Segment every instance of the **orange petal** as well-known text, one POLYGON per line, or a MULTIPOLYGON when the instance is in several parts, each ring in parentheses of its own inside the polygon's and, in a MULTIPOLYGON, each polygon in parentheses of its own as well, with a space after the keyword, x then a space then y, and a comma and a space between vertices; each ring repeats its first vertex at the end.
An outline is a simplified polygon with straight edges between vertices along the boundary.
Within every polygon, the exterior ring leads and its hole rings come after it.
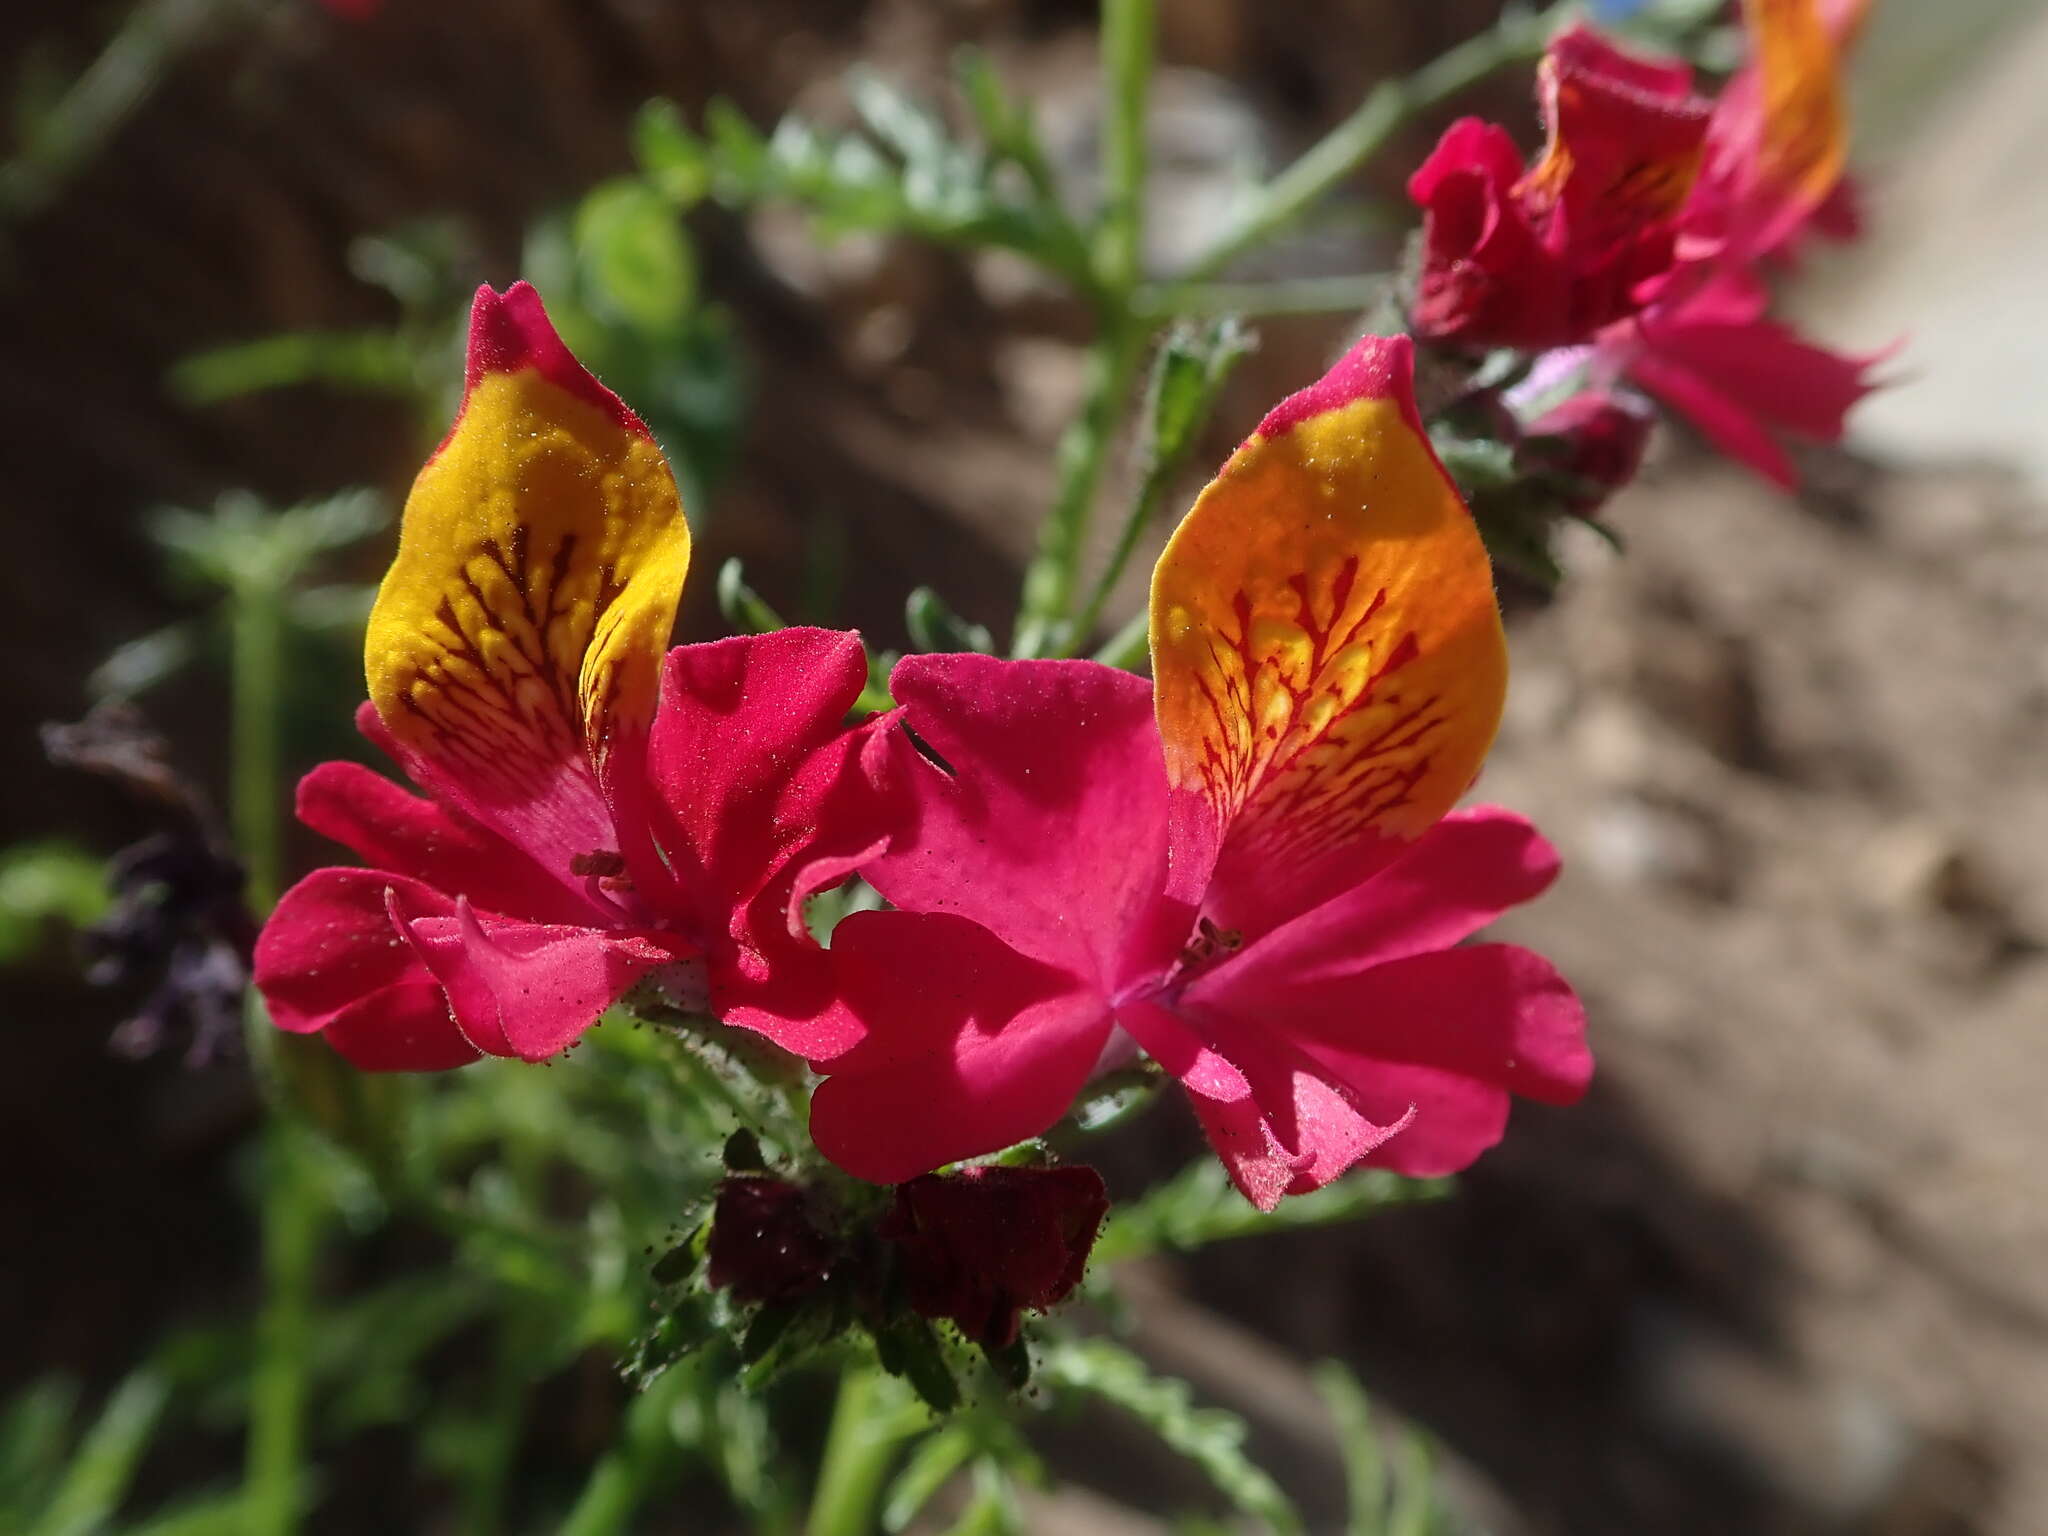
POLYGON ((413 765, 525 842, 529 832, 607 848, 596 792, 614 750, 643 740, 657 697, 659 669, 688 562, 689 534, 671 471, 644 424, 581 366, 556 334, 531 286, 518 282, 503 295, 481 288, 472 311, 466 397, 452 429, 417 478, 405 508, 398 549, 369 619, 365 668, 377 712, 413 765))
POLYGON ((1751 38, 1752 64, 1760 83, 1763 116, 1756 168, 1761 182, 1804 210, 1816 206, 1827 196, 1845 169, 1849 133, 1838 59, 1860 23, 1863 7, 1835 5, 1826 17, 1816 0, 1744 0, 1744 19, 1751 38))
POLYGON ((1488 558, 1469 514, 1429 445, 1413 401, 1411 342, 1367 336, 1320 382, 1276 407, 1206 488, 1169 543, 1153 575, 1151 628, 1157 716, 1171 785, 1208 808, 1221 849, 1209 910, 1248 930, 1264 928, 1352 884, 1437 822, 1469 786, 1496 732, 1505 687, 1506 653, 1488 558))

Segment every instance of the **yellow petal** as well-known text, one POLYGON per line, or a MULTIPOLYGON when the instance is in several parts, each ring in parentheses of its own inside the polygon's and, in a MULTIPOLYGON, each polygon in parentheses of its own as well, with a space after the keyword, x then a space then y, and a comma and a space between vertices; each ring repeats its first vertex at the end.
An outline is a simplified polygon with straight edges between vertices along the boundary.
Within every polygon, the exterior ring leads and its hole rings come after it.
POLYGON ((1505 689, 1506 653, 1488 558, 1470 516, 1428 444, 1413 402, 1410 341, 1366 337, 1319 383, 1278 406, 1203 492, 1167 546, 1152 578, 1151 627, 1156 708, 1170 783, 1210 806, 1223 847, 1216 884, 1254 885, 1295 910, 1334 880, 1354 880, 1435 824, 1469 786, 1495 734, 1505 689))
POLYGON ((518 282, 503 295, 481 288, 472 311, 466 395, 454 426, 419 475, 406 504, 396 557, 379 590, 367 633, 366 668, 371 700, 410 763, 490 808, 535 808, 535 802, 572 801, 547 821, 571 842, 597 836, 591 801, 614 749, 643 740, 657 696, 659 669, 688 562, 689 535, 673 476, 644 424, 580 365, 555 333, 533 288, 518 282))

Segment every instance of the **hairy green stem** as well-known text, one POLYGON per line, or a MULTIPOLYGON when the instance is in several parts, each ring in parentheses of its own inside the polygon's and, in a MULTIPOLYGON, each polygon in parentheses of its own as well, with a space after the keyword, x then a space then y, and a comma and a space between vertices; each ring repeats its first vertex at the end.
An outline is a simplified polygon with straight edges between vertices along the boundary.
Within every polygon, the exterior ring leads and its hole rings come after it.
POLYGON ((872 1365, 848 1364, 841 1378, 804 1536, 873 1536, 883 1485, 903 1441, 930 1417, 910 1402, 899 1384, 872 1365))
POLYGON ((1102 290, 1119 300, 1126 297, 1139 278, 1142 254, 1144 189, 1147 166, 1146 119, 1156 31, 1154 0, 1103 0, 1101 42, 1105 107, 1101 153, 1104 199, 1097 242, 1097 277, 1102 290))
POLYGON ((1095 653, 1093 659, 1104 664, 1126 670, 1135 670, 1147 657, 1149 649, 1149 612, 1141 609, 1095 653))
MULTIPOLYGON (((249 1049, 272 1106, 262 1153, 260 1210, 264 1299, 257 1325, 245 1472, 244 1508, 247 1536, 289 1536, 298 1526, 305 1438, 306 1364, 311 1346, 313 1285, 323 1214, 305 1162, 309 1150, 286 1102, 285 1081, 276 1068, 272 1034, 260 999, 251 991, 246 1010, 249 1049)), ((247 870, 250 905, 261 913, 275 900, 282 878, 280 806, 282 797, 283 594, 254 578, 241 581, 229 596, 231 631, 231 819, 237 848, 247 870)))
POLYGON ((1154 458, 1147 468, 1139 489, 1128 512, 1113 552, 1068 630, 1067 643, 1061 648, 1062 654, 1075 655, 1093 633, 1103 609, 1128 564, 1145 529, 1150 522, 1185 459, 1185 453, 1154 458))
POLYGON ((257 1357, 252 1377, 244 1495, 245 1529, 249 1536, 289 1536, 298 1526, 303 1461, 307 1360, 312 1348, 312 1290, 323 1212, 306 1174, 303 1132, 283 1114, 274 1112, 266 1137, 263 1160, 262 1253, 265 1297, 257 1328, 257 1357))
POLYGON ((1318 314, 1366 309, 1384 296, 1392 279, 1385 272, 1243 283, 1142 284, 1133 295, 1133 310, 1147 318, 1162 319, 1177 316, 1236 314, 1245 317, 1318 314))
POLYGON ((1062 646, 1100 482, 1121 413, 1143 357, 1148 326, 1134 314, 1131 299, 1140 274, 1143 233, 1143 196, 1147 165, 1145 127, 1156 27, 1154 0, 1104 0, 1101 43, 1105 106, 1102 150, 1103 204, 1095 241, 1093 298, 1101 330, 1090 356, 1083 405, 1058 446, 1055 502, 1041 530, 1038 552, 1026 572, 1013 647, 1015 656, 1034 656, 1062 646))
POLYGON ((690 1386, 688 1372, 672 1368, 655 1379, 627 1408, 613 1444, 596 1463, 578 1499, 558 1529, 560 1536, 623 1536, 634 1529, 633 1518, 649 1496, 656 1480, 671 1471, 680 1458, 680 1449, 670 1428, 670 1416, 678 1397, 690 1386))
POLYGON ((1417 115, 1439 105, 1503 68, 1539 57, 1554 25, 1579 0, 1558 0, 1538 12, 1511 5, 1493 27, 1449 51, 1405 78, 1385 81, 1374 88, 1352 114, 1264 186, 1247 208, 1184 275, 1189 285, 1214 276, 1242 254, 1294 222, 1379 151, 1395 133, 1417 115))
POLYGON ((1144 330, 1120 320, 1099 336, 1089 355, 1085 397, 1080 414, 1061 437, 1056 459, 1057 487, 1054 505, 1040 531, 1039 550, 1026 573, 1012 654, 1024 658, 1060 648, 1066 630, 1065 615, 1072 599, 1102 473, 1127 399, 1142 363, 1144 330))
POLYGON ((285 626, 281 594, 245 580, 230 596, 232 664, 231 689, 231 821, 237 850, 247 872, 249 901, 254 911, 265 912, 278 896, 282 872, 280 808, 282 778, 279 715, 283 697, 282 648, 285 626))

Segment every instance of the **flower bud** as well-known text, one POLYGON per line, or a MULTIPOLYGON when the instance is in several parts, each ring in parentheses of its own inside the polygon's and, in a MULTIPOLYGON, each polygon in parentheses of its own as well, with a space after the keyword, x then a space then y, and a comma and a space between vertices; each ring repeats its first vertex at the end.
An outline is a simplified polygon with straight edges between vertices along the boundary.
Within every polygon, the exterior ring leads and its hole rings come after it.
POLYGON ((749 1305, 793 1302, 826 1280, 838 1256, 838 1245, 811 1220, 811 1196, 801 1187, 770 1175, 730 1175, 718 1185, 708 1246, 708 1281, 715 1288, 729 1289, 735 1300, 749 1305))
POLYGON ((881 1236, 895 1245, 911 1308, 927 1318, 953 1320, 969 1338, 995 1350, 1016 1342, 1021 1309, 1045 1310, 1065 1298, 1078 1285, 1109 1203, 1101 1177, 1090 1167, 1037 1168, 974 1166, 949 1175, 925 1175, 898 1186, 895 1206, 877 1229, 881 1236))

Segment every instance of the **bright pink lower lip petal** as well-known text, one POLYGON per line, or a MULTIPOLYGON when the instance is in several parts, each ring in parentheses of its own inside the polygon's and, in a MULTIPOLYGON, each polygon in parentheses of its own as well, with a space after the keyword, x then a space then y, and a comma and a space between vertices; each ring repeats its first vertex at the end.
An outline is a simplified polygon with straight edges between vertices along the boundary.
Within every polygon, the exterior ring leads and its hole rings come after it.
POLYGON ((688 955, 688 949, 659 935, 483 918, 467 901, 458 899, 452 915, 421 915, 407 907, 405 895, 392 893, 392 921, 447 993, 450 1007, 463 1034, 483 1052, 541 1061, 572 1045, 608 1007, 652 969, 688 955))
POLYGON ((1095 977, 1111 990, 1133 969, 1156 963, 1186 936, 1186 918, 1157 926, 1166 870, 1167 790, 1148 684, 1133 675, 1084 661, 1005 661, 976 654, 908 656, 895 669, 891 686, 918 738, 946 765, 945 771, 917 758, 907 744, 898 751, 900 775, 912 786, 920 816, 907 851, 880 860, 866 875, 894 903, 910 911, 950 911, 976 920, 1024 954, 1095 977))
POLYGON ((705 936, 713 1006, 724 1021, 757 1031, 794 1053, 813 1059, 836 1055, 860 1035, 834 991, 829 960, 803 924, 803 902, 844 879, 886 850, 904 813, 877 781, 871 760, 886 719, 848 730, 845 723, 867 680, 867 662, 860 638, 848 632, 795 628, 675 649, 668 657, 648 758, 658 836, 675 872, 675 884, 705 936))
MULTIPOLYGON (((1479 931, 1507 909, 1536 897, 1554 881, 1560 865, 1555 850, 1524 817, 1489 805, 1452 813, 1369 880, 1257 940, 1230 964, 1231 985, 1243 989, 1445 949, 1479 931)), ((1190 991, 1197 1000, 1206 995, 1200 980, 1190 991)))
POLYGON ((835 931, 832 955, 844 996, 869 1028, 864 1041, 824 1067, 831 1074, 813 1097, 810 1129, 819 1148, 839 1166, 878 1184, 899 1182, 952 1161, 991 1152, 1045 1131, 1067 1111, 1093 1069, 1112 1027, 1105 1000, 1074 975, 1019 954, 978 924, 952 915, 882 912, 851 915, 835 931))
POLYGON ((1582 1094, 1592 1074, 1583 1007, 1571 989, 1544 958, 1516 945, 1486 944, 1418 954, 1380 964, 1361 962, 1349 970, 1329 969, 1285 979, 1222 967, 1202 982, 1198 1004, 1285 1033, 1302 1051, 1340 1080, 1364 1091, 1381 1064, 1412 1065, 1445 1071, 1544 1102, 1571 1103, 1582 1094))
POLYGON ((538 921, 588 921, 594 913, 589 902, 573 894, 512 845, 357 763, 336 761, 318 765, 301 780, 297 793, 297 815, 307 827, 340 843, 377 868, 424 880, 452 895, 467 895, 492 911, 538 921))
POLYGON ((385 906, 385 891, 398 884, 419 911, 452 911, 452 903, 420 882, 371 870, 323 868, 287 892, 257 941, 254 980, 277 1027, 296 1033, 324 1032, 335 1049, 363 1070, 443 1070, 477 1059, 478 1053, 455 1026, 440 985, 392 927, 385 906))
POLYGON ((1314 1068, 1276 1020, 1227 1018, 1212 1012, 1185 1012, 1142 1002, 1119 1010, 1118 1021, 1183 1085, 1215 1151, 1242 1193, 1262 1210, 1272 1210, 1284 1195, 1320 1188, 1400 1131, 1409 1118, 1404 1107, 1396 1109, 1381 1123, 1372 1119, 1314 1068))

